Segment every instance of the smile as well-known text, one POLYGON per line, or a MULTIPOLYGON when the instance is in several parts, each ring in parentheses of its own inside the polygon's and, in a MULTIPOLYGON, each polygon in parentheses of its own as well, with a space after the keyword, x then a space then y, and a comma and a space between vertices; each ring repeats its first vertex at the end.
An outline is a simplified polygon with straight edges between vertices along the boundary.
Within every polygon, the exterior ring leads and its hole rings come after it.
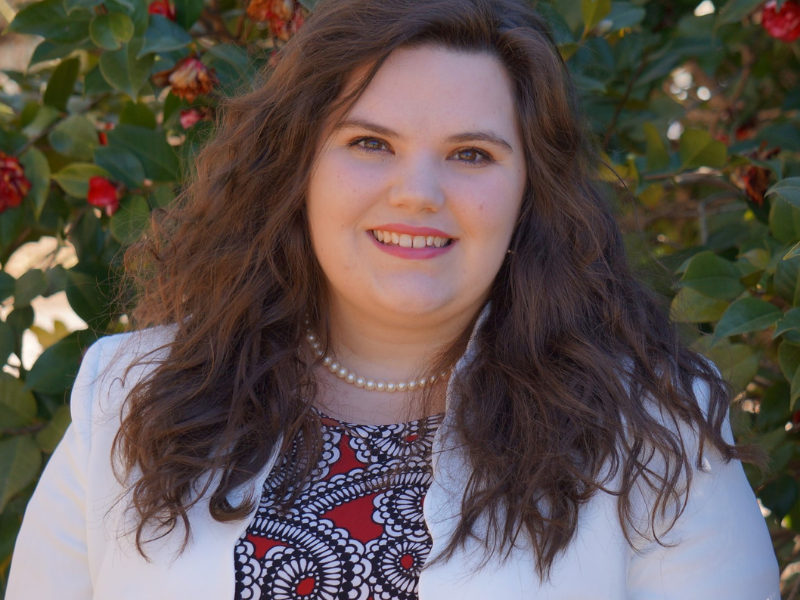
POLYGON ((436 236, 411 235, 407 234, 388 231, 374 230, 370 230, 374 238, 383 245, 419 249, 430 247, 440 248, 449 246, 452 242, 452 238, 448 238, 436 236))

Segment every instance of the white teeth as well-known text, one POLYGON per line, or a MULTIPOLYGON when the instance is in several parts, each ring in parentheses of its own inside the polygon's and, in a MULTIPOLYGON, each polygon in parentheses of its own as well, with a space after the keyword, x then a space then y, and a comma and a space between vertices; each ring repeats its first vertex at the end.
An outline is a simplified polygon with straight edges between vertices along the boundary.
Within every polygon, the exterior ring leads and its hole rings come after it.
POLYGON ((372 230, 373 236, 379 241, 388 245, 398 245, 405 248, 412 248, 419 249, 427 247, 435 247, 439 248, 448 244, 451 239, 434 236, 412 236, 408 234, 400 234, 393 232, 386 231, 372 230))

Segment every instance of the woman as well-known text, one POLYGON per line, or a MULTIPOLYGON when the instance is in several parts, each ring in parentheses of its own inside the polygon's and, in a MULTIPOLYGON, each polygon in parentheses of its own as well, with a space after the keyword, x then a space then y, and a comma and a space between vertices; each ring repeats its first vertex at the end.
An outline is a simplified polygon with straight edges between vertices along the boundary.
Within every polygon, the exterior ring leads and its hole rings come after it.
POLYGON ((594 180, 597 160, 578 112, 567 71, 540 17, 521 0, 325 0, 283 52, 268 83, 229 102, 215 139, 201 153, 193 179, 175 208, 153 222, 155 232, 126 256, 140 295, 132 316, 140 330, 104 337, 89 348, 73 389, 72 424, 48 465, 27 510, 13 559, 7 598, 159 598, 544 599, 778 599, 778 572, 768 533, 739 461, 758 458, 751 448, 735 447, 728 420, 728 390, 713 365, 681 345, 664 309, 636 282, 627 265, 619 231, 594 180))

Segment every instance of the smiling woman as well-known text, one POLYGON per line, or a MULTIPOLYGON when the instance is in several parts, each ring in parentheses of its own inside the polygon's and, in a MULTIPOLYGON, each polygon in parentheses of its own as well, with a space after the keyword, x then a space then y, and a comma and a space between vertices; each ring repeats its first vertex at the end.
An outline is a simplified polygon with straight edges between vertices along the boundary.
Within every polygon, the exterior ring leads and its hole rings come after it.
POLYGON ((14 555, 6 597, 115 600, 128 598, 426 600, 778 599, 778 573, 767 530, 739 461, 760 459, 755 449, 735 444, 729 422, 729 389, 712 363, 683 345, 666 311, 630 271, 618 227, 596 182, 599 162, 561 57, 541 19, 524 0, 322 0, 313 16, 282 50, 276 70, 262 87, 228 101, 216 136, 204 149, 177 205, 153 219, 153 233, 127 253, 132 331, 99 339, 85 355, 71 399, 73 422, 51 459, 28 506, 14 555), (48 576, 37 576, 46 555, 48 576))

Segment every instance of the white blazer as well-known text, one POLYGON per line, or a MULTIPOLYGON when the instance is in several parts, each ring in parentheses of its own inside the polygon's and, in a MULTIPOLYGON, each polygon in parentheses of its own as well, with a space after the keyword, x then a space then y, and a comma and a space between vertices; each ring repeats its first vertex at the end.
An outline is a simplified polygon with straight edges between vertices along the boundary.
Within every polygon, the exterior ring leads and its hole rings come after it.
MULTIPOLYGON (((113 503, 124 492, 110 469, 110 445, 117 430, 124 391, 153 367, 146 365, 132 369, 125 389, 119 379, 136 353, 158 347, 175 333, 172 327, 159 327, 104 337, 90 346, 80 368, 71 397, 72 423, 50 459, 27 508, 14 551, 5 600, 231 600, 234 595, 234 546, 253 516, 223 524, 210 517, 207 496, 189 511, 192 539, 182 556, 174 554, 184 536, 181 524, 167 537, 146 546, 151 562, 139 555, 127 531, 134 525, 122 514, 125 502, 113 503), (119 358, 106 373, 102 372, 116 354, 119 358)), ((687 508, 665 541, 680 543, 666 548, 651 542, 637 554, 625 541, 616 511, 616 497, 599 491, 580 511, 576 538, 553 565, 551 579, 544 584, 536 575, 529 542, 519 544, 505 563, 496 558, 478 569, 479 547, 471 541, 450 560, 421 572, 418 589, 420 600, 779 600, 779 571, 763 516, 738 460, 725 465, 716 451, 708 447, 705 468, 695 471, 687 508)), ((424 504, 424 516, 433 540, 431 558, 447 543, 457 519, 460 500, 469 472, 457 446, 447 444, 450 422, 446 416, 435 437, 433 449, 433 479, 424 504)), ((259 491, 276 459, 276 453, 252 483, 259 491)), ((697 385, 698 398, 707 399, 707 384, 697 385)), ((243 485, 228 497, 234 503, 247 488, 243 485)), ((461 368, 471 351, 472 343, 456 368, 461 368)), ((730 424, 725 424, 725 437, 732 443, 730 424)), ((454 401, 448 388, 447 407, 454 401)))

